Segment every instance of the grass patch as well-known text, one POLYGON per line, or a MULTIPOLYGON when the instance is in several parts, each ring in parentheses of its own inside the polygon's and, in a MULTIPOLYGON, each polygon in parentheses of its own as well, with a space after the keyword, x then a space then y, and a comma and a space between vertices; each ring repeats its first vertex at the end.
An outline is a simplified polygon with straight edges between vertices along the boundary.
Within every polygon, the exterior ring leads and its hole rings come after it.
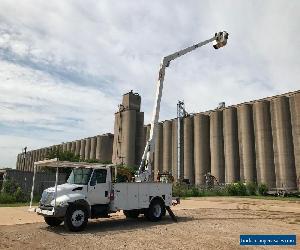
POLYGON ((237 182, 223 186, 216 186, 213 188, 209 188, 184 184, 173 184, 173 196, 184 198, 189 197, 199 197, 224 196, 241 197, 257 199, 268 199, 288 201, 288 200, 293 201, 300 201, 300 196, 277 197, 273 196, 267 194, 268 188, 265 184, 246 183, 237 182))

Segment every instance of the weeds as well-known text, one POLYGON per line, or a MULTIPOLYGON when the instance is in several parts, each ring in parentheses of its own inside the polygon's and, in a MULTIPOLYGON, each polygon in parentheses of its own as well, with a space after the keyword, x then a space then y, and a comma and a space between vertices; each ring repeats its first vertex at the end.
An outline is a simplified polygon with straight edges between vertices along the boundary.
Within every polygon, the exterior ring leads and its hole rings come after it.
POLYGON ((184 184, 173 184, 173 195, 181 197, 196 197, 217 196, 244 196, 267 195, 268 187, 264 184, 260 184, 258 185, 252 182, 247 183, 245 184, 241 182, 237 182, 223 186, 216 186, 213 188, 208 188, 199 186, 195 186, 184 184))

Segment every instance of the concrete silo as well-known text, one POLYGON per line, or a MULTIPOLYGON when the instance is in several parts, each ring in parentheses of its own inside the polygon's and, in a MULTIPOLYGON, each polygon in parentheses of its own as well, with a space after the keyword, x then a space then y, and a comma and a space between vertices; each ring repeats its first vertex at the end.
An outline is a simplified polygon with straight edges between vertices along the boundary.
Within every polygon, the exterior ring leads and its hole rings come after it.
POLYGON ((257 179, 256 174, 255 151, 255 144, 254 131, 253 120, 252 105, 248 104, 243 104, 237 108, 238 126, 239 149, 240 159, 240 180, 243 182, 256 182, 257 179))
POLYGON ((184 179, 188 179, 191 184, 194 184, 195 182, 194 160, 194 153, 193 132, 193 119, 192 115, 187 117, 183 118, 183 153, 184 157, 183 161, 184 175, 184 179))
POLYGON ((178 162, 177 164, 178 158, 177 159, 178 152, 178 137, 177 135, 178 121, 177 119, 173 119, 172 122, 172 176, 174 177, 175 181, 178 179, 178 162))
POLYGON ((67 150, 67 143, 63 143, 63 152, 66 152, 67 150))
POLYGON ((194 154, 195 176, 195 184, 197 185, 201 185, 205 184, 205 180, 204 175, 209 172, 210 172, 210 132, 209 117, 208 115, 200 114, 196 114, 194 117, 194 154))
POLYGON ((118 164, 135 165, 135 143, 136 121, 136 110, 127 110, 125 111, 119 112, 115 114, 115 134, 113 152, 113 163, 118 164))
POLYGON ((210 141, 211 163, 211 174, 216 177, 219 183, 224 183, 225 181, 225 171, 224 152, 223 131, 223 117, 222 112, 221 110, 217 110, 210 113, 210 141))
POLYGON ((75 151, 75 155, 79 156, 80 155, 81 145, 81 140, 76 140, 76 146, 75 151))
POLYGON ((158 171, 162 172, 163 170, 163 127, 162 123, 158 123, 156 126, 157 131, 156 134, 156 140, 154 152, 154 170, 153 168, 154 174, 154 178, 156 179, 158 171))
POLYGON ((138 165, 142 162, 141 161, 145 146, 145 142, 144 125, 144 113, 142 112, 136 112, 136 129, 135 144, 136 148, 135 153, 136 160, 135 158, 135 164, 138 165))
POLYGON ((276 98, 271 101, 271 112, 272 130, 273 138, 274 158, 276 178, 276 184, 277 188, 297 188, 296 179, 295 160, 294 156, 293 139, 292 134, 291 119, 289 105, 289 101, 288 97, 281 96, 276 98))
POLYGON ((239 156, 238 135, 237 114, 236 107, 229 107, 223 110, 223 128, 224 148, 225 170, 225 183, 233 183, 239 181, 240 178, 239 173, 240 172, 239 165, 239 156))
POLYGON ((131 166, 135 165, 135 152, 136 152, 135 148, 136 124, 136 111, 134 110, 127 110, 121 113, 121 148, 121 150, 119 156, 119 163, 123 163, 127 165, 131 166))
POLYGON ((253 105, 253 113, 254 125, 255 141, 256 157, 256 161, 257 177, 258 183, 262 183, 267 184, 269 188, 275 188, 276 186, 275 170, 274 161, 273 142, 271 124, 270 109, 270 105, 269 101, 264 100, 264 101, 255 102, 253 105))
POLYGON ((121 132, 122 132, 121 127, 121 114, 122 113, 118 112, 116 114, 115 112, 114 129, 114 135, 113 148, 112 163, 115 164, 120 164, 121 148, 122 141, 121 140, 122 137, 121 132))
POLYGON ((70 152, 71 152, 72 148, 72 142, 67 142, 67 151, 70 152))
POLYGON ((80 159, 84 160, 85 158, 85 146, 86 142, 85 139, 81 139, 80 142, 80 159))
POLYGON ((71 144, 71 151, 74 155, 76 151, 76 141, 72 141, 71 144))
POLYGON ((90 158, 91 144, 91 138, 86 138, 85 141, 85 160, 89 160, 90 158))
POLYGON ((300 93, 298 93, 290 97, 290 104, 291 120, 292 128, 293 142, 294 148, 295 166, 297 178, 297 183, 299 191, 300 189, 300 93))
POLYGON ((172 171, 172 121, 168 120, 163 122, 163 171, 167 171, 170 172, 172 171))
POLYGON ((91 160, 95 160, 96 158, 96 151, 97 141, 97 137, 95 136, 93 137, 91 137, 90 153, 89 159, 90 158, 91 160))
POLYGON ((111 163, 112 161, 112 155, 113 145, 114 135, 109 133, 108 134, 100 135, 97 136, 96 156, 96 159, 102 162, 107 162, 111 163))

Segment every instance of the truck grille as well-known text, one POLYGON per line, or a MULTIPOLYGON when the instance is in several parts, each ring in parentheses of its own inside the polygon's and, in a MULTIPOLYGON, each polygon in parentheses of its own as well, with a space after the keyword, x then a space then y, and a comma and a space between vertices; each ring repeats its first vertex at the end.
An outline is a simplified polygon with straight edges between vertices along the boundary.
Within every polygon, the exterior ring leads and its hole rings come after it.
POLYGON ((54 192, 50 192, 44 191, 42 195, 41 202, 40 200, 41 205, 45 205, 47 206, 51 205, 51 202, 54 198, 54 192))

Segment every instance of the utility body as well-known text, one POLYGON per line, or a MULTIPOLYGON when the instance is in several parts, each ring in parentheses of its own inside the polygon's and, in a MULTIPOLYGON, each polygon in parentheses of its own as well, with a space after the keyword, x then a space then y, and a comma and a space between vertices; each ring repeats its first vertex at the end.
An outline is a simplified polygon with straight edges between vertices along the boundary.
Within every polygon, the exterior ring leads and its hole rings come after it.
POLYGON ((136 218, 142 213, 149 221, 159 221, 166 213, 166 209, 172 205, 172 184, 168 183, 154 182, 128 182, 118 183, 113 181, 116 171, 116 167, 92 164, 51 161, 36 162, 36 166, 47 166, 59 168, 62 167, 73 167, 72 171, 66 183, 61 185, 57 185, 44 190, 39 206, 35 211, 40 215, 44 216, 45 222, 51 226, 55 226, 59 225, 64 221, 65 226, 72 231, 80 231, 84 229, 89 218, 96 218, 107 217, 112 213, 122 210, 127 218, 136 218))

